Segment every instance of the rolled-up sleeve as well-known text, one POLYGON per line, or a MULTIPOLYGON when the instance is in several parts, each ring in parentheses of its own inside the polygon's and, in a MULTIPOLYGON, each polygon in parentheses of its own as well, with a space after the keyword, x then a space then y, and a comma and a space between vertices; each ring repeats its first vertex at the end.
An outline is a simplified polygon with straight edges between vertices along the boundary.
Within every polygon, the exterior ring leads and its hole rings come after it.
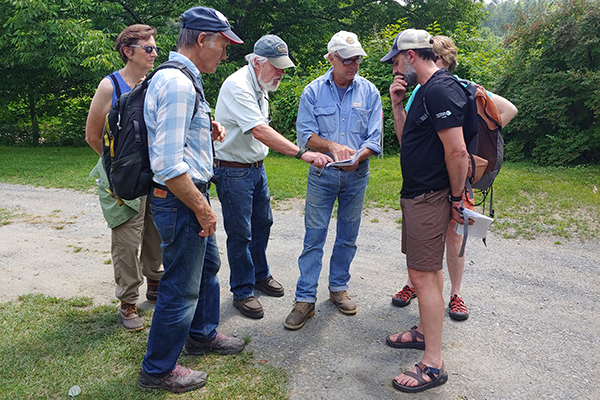
POLYGON ((305 146, 309 139, 313 133, 318 134, 319 130, 318 124, 314 112, 315 95, 311 87, 309 86, 304 89, 300 100, 296 126, 297 134, 297 146, 305 146))
MULTIPOLYGON (((152 104, 156 116, 154 129, 148 131, 152 141, 150 161, 152 169, 158 179, 164 182, 187 172, 190 167, 184 160, 184 151, 185 141, 194 109, 195 99, 195 91, 193 85, 189 79, 176 79, 176 75, 166 77, 156 95, 154 104, 152 104)), ((165 75, 172 75, 173 71, 161 71, 165 75)), ((159 83, 161 77, 157 75, 154 79, 159 83)))
POLYGON ((381 142, 383 123, 383 115, 381 98, 379 94, 376 90, 371 97, 371 108, 372 110, 368 122, 368 126, 366 139, 361 147, 366 147, 373 151, 378 156, 381 152, 381 142))

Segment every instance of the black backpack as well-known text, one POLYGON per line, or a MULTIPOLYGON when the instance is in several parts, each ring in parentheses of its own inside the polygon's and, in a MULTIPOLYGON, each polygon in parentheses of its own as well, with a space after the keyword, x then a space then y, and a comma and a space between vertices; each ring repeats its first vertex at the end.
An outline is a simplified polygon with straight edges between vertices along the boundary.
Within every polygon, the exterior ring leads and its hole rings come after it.
POLYGON ((196 91, 196 101, 192 118, 197 112, 201 99, 204 100, 202 89, 198 86, 192 73, 184 64, 176 61, 167 61, 159 66, 141 83, 137 85, 130 91, 120 96, 106 117, 103 138, 103 150, 102 161, 108 178, 110 190, 113 196, 119 199, 132 200, 149 193, 151 189, 153 174, 150 164, 148 147, 147 130, 144 118, 144 104, 147 88, 152 78, 157 71, 167 68, 176 68, 183 72, 193 83, 196 91))
MULTIPOLYGON (((467 98, 466 111, 463 120, 463 134, 469 157, 469 165, 466 186, 472 196, 472 190, 477 189, 483 193, 483 199, 477 205, 483 204, 489 193, 490 197, 490 217, 494 218, 493 201, 493 183, 501 168, 503 161, 504 142, 501 134, 502 130, 499 111, 482 86, 466 80, 460 80, 446 72, 433 79, 453 79, 458 82, 463 89, 467 98)), ((430 117, 425 104, 426 114, 420 118, 421 121, 430 117)), ((426 93, 423 93, 424 103, 426 93)))

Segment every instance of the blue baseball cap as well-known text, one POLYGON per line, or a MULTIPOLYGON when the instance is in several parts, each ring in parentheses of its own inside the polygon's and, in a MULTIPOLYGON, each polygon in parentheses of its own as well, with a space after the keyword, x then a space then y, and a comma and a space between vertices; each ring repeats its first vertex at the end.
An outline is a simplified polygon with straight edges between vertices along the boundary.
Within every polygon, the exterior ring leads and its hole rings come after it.
POLYGON ((219 32, 229 39, 231 45, 244 43, 232 30, 228 20, 221 12, 211 8, 199 6, 186 10, 181 16, 181 28, 193 29, 205 32, 219 32))
POLYGON ((262 57, 266 57, 271 64, 276 68, 283 69, 291 67, 295 67, 295 65, 289 57, 288 46, 282 39, 275 35, 265 35, 256 42, 254 46, 254 53, 262 57))

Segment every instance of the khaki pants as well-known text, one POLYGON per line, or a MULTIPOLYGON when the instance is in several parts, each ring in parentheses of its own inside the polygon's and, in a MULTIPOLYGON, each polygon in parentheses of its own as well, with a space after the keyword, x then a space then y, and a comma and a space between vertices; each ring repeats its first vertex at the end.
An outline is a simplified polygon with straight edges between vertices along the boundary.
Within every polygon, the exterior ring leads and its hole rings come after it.
POLYGON ((112 229, 112 241, 111 250, 116 286, 115 294, 121 301, 133 304, 137 303, 139 295, 138 288, 144 283, 144 275, 147 279, 160 280, 163 274, 162 261, 161 241, 152 219, 152 213, 147 196, 142 196, 139 213, 124 223, 112 229), (140 256, 138 261, 138 250, 141 246, 140 256))

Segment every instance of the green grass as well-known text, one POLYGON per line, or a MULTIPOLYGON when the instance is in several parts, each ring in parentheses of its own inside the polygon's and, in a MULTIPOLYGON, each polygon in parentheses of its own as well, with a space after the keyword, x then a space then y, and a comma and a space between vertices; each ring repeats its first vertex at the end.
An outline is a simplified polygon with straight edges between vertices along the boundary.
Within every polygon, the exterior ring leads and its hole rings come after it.
MULTIPOLYGON (((494 207, 496 211, 496 220, 491 229, 507 237, 532 239, 539 235, 553 235, 568 238, 588 239, 600 237, 600 192, 600 166, 586 166, 570 168, 556 168, 540 167, 522 163, 505 163, 494 185, 494 207)), ((0 182, 72 189, 83 191, 94 190, 95 183, 87 176, 97 161, 97 156, 90 148, 22 148, 0 147, 0 182)), ((370 180, 366 195, 366 207, 376 207, 399 210, 399 194, 402 184, 399 157, 371 158, 370 180)), ((270 155, 265 163, 269 180, 270 193, 275 201, 305 197, 308 165, 301 161, 275 153, 270 155)), ((10 212, 0 209, 0 224, 10 222, 10 212)), ((214 186, 210 191, 215 196, 214 186)))
MULTIPOLYGON (((13 399, 45 398, 58 399, 68 399, 68 390, 76 384, 83 390, 78 399, 230 399, 234 398, 247 399, 263 398, 268 399, 286 399, 286 373, 267 364, 254 363, 251 353, 245 352, 232 356, 223 356, 181 357, 179 362, 188 367, 205 371, 210 376, 206 388, 178 396, 166 392, 150 393, 140 391, 137 387, 138 372, 146 349, 148 329, 136 333, 128 332, 122 329, 115 307, 110 305, 93 307, 91 298, 60 299, 39 295, 26 295, 15 301, 0 304, 0 375, 2 383, 0 387, 0 398, 13 399)), ((152 315, 149 311, 141 314, 147 328, 150 324, 152 315)))
POLYGON ((34 148, 0 147, 0 180, 5 183, 20 184, 27 184, 36 186, 60 188, 68 188, 83 191, 87 191, 95 187, 94 181, 88 177, 91 170, 97 162, 99 157, 91 148, 34 148))

